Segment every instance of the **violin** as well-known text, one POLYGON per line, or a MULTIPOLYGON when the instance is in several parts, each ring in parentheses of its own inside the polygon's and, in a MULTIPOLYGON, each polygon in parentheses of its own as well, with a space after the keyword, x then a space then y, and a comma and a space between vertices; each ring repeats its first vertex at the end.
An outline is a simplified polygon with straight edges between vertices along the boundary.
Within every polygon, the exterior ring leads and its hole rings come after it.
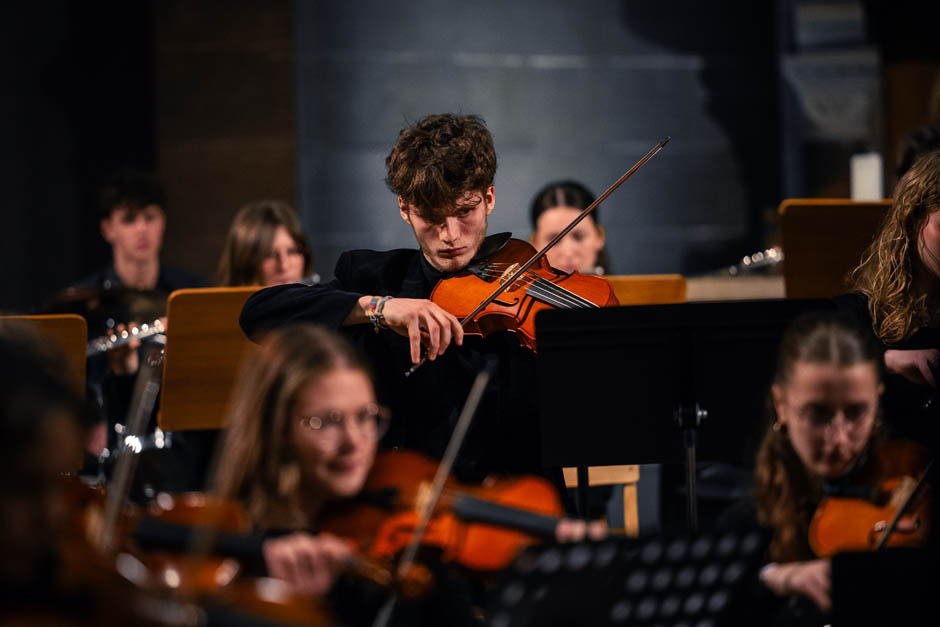
MULTIPOLYGON (((422 540, 422 547, 436 549, 443 561, 457 564, 471 570, 485 573, 503 569, 509 565, 521 549, 543 538, 553 538, 563 507, 553 485, 540 477, 489 478, 480 486, 461 485, 449 477, 433 511, 430 523, 422 540)), ((365 555, 389 559, 407 547, 429 495, 438 463, 412 451, 388 451, 378 456, 358 498, 337 505, 323 515, 321 530, 354 540, 365 555)))
POLYGON ((222 622, 262 620, 269 624, 334 625, 335 621, 318 599, 295 594, 285 582, 269 578, 245 576, 240 562, 229 556, 222 556, 198 546, 200 534, 187 533, 175 547, 142 548, 136 534, 137 528, 154 523, 202 530, 219 527, 230 532, 241 531, 247 524, 247 516, 237 504, 190 492, 177 498, 162 494, 146 508, 125 503, 107 541, 101 542, 106 498, 104 489, 72 480, 68 492, 72 520, 60 544, 60 587, 66 592, 77 591, 91 595, 109 619, 121 615, 120 624, 191 625, 203 624, 207 615, 222 622), (197 549, 190 551, 192 536, 197 549))
POLYGON ((505 285, 527 261, 536 256, 537 252, 528 242, 510 238, 507 232, 487 238, 487 244, 495 250, 491 253, 471 262, 465 270, 453 276, 439 281, 430 295, 430 300, 462 321, 465 334, 485 336, 498 331, 513 331, 523 346, 536 351, 535 318, 540 311, 547 309, 595 308, 619 305, 609 282, 602 277, 574 272, 570 274, 552 268, 545 256, 541 256, 509 285, 505 285), (497 289, 502 289, 502 294, 492 300, 481 310, 477 305, 486 300, 497 289))
POLYGON ((926 450, 919 444, 903 441, 894 441, 882 444, 873 451, 873 458, 863 480, 864 496, 827 496, 818 506, 811 521, 809 532, 810 547, 818 557, 828 557, 837 552, 852 551, 872 551, 886 546, 923 547, 929 533, 931 505, 929 491, 924 481, 929 467, 926 450))
MULTIPOLYGON (((465 333, 484 335, 497 331, 509 330, 515 332, 522 345, 534 351, 536 345, 534 320, 537 312, 547 308, 577 308, 606 306, 619 304, 608 282, 603 278, 574 272, 570 275, 554 270, 545 258, 546 253, 557 244, 611 194, 669 142, 671 138, 665 137, 577 216, 539 251, 522 241, 510 239, 508 233, 486 239, 489 246, 495 241, 494 250, 480 251, 464 271, 439 281, 432 292, 431 301, 461 320, 465 333)), ((423 358, 405 373, 409 377, 427 358, 423 358)))

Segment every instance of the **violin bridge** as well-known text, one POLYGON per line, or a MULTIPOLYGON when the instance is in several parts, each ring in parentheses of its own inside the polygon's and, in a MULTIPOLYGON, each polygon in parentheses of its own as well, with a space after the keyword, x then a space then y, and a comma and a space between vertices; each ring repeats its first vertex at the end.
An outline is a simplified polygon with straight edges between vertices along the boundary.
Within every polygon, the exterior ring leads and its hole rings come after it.
POLYGON ((511 278, 514 273, 518 271, 520 265, 518 262, 511 265, 504 271, 500 277, 500 284, 504 284, 511 278))

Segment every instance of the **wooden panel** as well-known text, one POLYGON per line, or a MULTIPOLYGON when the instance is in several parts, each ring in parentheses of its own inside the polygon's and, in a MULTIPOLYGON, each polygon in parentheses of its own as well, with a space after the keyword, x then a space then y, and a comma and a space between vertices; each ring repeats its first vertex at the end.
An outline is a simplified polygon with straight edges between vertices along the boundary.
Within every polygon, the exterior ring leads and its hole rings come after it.
POLYGON ((644 305, 681 303, 686 301, 686 280, 682 275, 674 274, 651 274, 649 275, 612 275, 604 277, 610 282, 621 305, 644 305))
POLYGON ((64 356, 68 371, 79 394, 84 397, 85 391, 86 367, 87 323, 83 317, 73 314, 59 314, 55 315, 11 316, 0 316, 0 319, 19 320, 29 321, 40 333, 53 341, 64 356))
POLYGON ((856 267, 877 231, 881 221, 891 204, 890 200, 864 202, 857 202, 846 199, 791 199, 783 201, 779 208, 784 265, 785 290, 787 298, 830 298, 848 290, 846 279, 849 272, 856 267))
POLYGON ((295 192, 295 118, 292 3, 288 1, 231 0, 224 2, 188 2, 184 0, 153 2, 155 89, 155 136, 158 170, 168 195, 166 235, 162 254, 170 262, 210 279, 214 274, 232 216, 242 204, 266 198, 277 198, 293 204, 295 192))
POLYGON ((784 279, 782 275, 752 276, 711 276, 695 277, 687 279, 687 302, 765 299, 780 299, 785 298, 784 279))
POLYGON ((244 357, 256 349, 255 345, 246 338, 238 324, 238 318, 245 301, 258 287, 240 287, 236 288, 210 288, 177 290, 170 295, 167 306, 168 325, 161 404, 158 419, 161 429, 168 430, 220 428, 224 426, 228 400, 244 357))

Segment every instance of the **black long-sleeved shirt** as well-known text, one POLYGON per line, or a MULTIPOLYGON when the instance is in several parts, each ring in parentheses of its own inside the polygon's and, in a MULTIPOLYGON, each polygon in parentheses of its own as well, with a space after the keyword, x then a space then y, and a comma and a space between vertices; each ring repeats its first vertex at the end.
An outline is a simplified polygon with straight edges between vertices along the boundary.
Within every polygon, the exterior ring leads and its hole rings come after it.
POLYGON ((345 319, 362 295, 426 299, 443 274, 431 267, 419 250, 400 249, 389 251, 354 250, 343 253, 336 264, 335 278, 327 284, 308 286, 297 284, 271 287, 253 294, 246 303, 239 321, 247 336, 254 337, 261 331, 293 323, 314 322, 343 332, 367 357, 372 367, 379 401, 391 408, 393 415, 390 431, 383 441, 383 447, 405 446, 439 458, 444 450, 476 374, 491 357, 497 360, 497 367, 460 454, 454 471, 463 479, 479 479, 491 472, 535 472, 539 470, 535 357, 509 333, 495 333, 485 338, 466 336, 462 347, 452 344, 444 354, 420 367, 409 378, 404 375, 411 365, 409 339, 385 328, 376 334, 371 325, 342 326, 345 319))

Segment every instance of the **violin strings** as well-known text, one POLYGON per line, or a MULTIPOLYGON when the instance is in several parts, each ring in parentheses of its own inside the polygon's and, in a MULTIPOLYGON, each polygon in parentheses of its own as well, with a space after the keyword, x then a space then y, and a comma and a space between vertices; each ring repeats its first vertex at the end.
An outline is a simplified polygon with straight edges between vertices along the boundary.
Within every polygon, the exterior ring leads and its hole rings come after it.
MULTIPOLYGON (((525 275, 516 281, 517 286, 528 286, 526 292, 536 298, 561 309, 584 308, 597 308, 595 304, 575 294, 561 286, 536 275, 534 276, 525 275)), ((490 268, 498 264, 490 264, 477 275, 483 278, 497 279, 503 274, 490 268)))
POLYGON ((549 299, 549 302, 560 308, 568 309, 581 308, 593 308, 597 306, 589 301, 549 281, 542 279, 537 279, 534 284, 527 289, 526 292, 538 298, 549 299))

